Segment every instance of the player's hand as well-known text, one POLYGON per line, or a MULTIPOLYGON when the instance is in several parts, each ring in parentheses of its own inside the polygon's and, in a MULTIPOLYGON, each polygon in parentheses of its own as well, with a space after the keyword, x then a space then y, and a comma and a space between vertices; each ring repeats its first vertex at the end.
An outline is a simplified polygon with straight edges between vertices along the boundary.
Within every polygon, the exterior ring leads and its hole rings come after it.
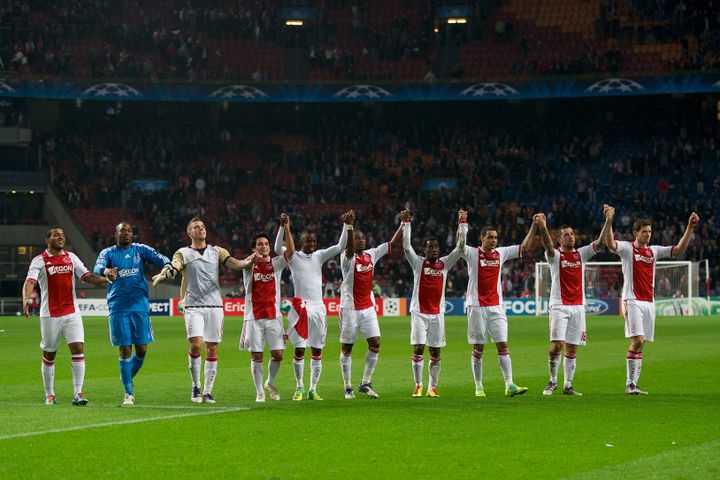
POLYGON ((603 213, 606 219, 611 221, 614 219, 615 209, 615 208, 610 206, 604 203, 603 208, 603 213))
POLYGON ((690 216, 689 220, 688 225, 689 228, 694 229, 699 224, 700 220, 699 215, 695 212, 693 212, 690 216))
POLYGON ((262 256, 257 252, 253 252, 252 254, 248 256, 245 260, 251 264, 249 265, 253 265, 259 262, 262 258, 262 256))
POLYGON ((30 303, 31 302, 27 301, 23 303, 23 313, 26 318, 30 318, 30 303))
POLYGON ((280 220, 281 224, 283 227, 291 225, 290 224, 289 217, 284 211, 280 216, 280 220))
POLYGON ((344 223, 348 225, 353 225, 355 220, 355 213, 352 209, 341 216, 341 217, 344 223))
POLYGON ((175 278, 177 271, 171 264, 166 264, 163 268, 160 273, 152 277, 153 286, 155 286, 162 281, 175 278))
POLYGON ((403 210, 400 214, 401 221, 406 222, 410 222, 411 218, 411 214, 409 210, 403 210))
POLYGON ((118 271, 117 267, 112 267, 114 268, 106 268, 103 273, 105 277, 109 280, 109 282, 115 281, 117 279, 118 271))
POLYGON ((538 213, 533 216, 533 223, 537 226, 542 227, 546 227, 546 218, 544 214, 542 213, 538 213))
POLYGON ((458 219, 459 223, 467 223, 468 214, 467 211, 460 209, 458 212, 458 219))

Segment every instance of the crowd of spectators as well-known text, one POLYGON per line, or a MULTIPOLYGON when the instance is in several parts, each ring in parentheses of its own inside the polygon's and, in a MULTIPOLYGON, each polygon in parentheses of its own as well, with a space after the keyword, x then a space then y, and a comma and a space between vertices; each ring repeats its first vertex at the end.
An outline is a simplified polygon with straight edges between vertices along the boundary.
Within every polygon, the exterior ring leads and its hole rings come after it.
MULTIPOLYGON (((283 80, 282 76, 271 78, 262 58, 253 59, 253 64, 241 67, 230 60, 238 52, 229 48, 227 41, 246 40, 245 50, 270 45, 307 49, 310 68, 330 70, 337 79, 398 78, 392 62, 423 60, 430 66, 438 60, 431 52, 434 45, 471 43, 490 47, 513 42, 519 46, 503 75, 566 74, 614 72, 635 68, 630 55, 636 45, 681 45, 681 53, 664 59, 663 71, 708 70, 720 68, 720 12, 711 0, 676 0, 659 2, 652 0, 600 0, 594 24, 595 39, 569 34, 562 41, 572 46, 572 52, 557 53, 549 62, 545 56, 547 49, 541 42, 547 32, 535 24, 492 15, 503 1, 470 1, 470 23, 466 26, 449 26, 434 19, 435 1, 412 6, 412 10, 393 8, 397 15, 370 22, 370 11, 393 6, 370 1, 326 2, 314 5, 315 19, 301 31, 284 28, 278 17, 278 3, 267 0, 168 2, 112 2, 108 0, 65 0, 54 2, 23 0, 0 1, 0 70, 56 76, 220 81, 245 78, 258 81, 283 80), (349 21, 349 32, 337 31, 349 21)), ((462 77, 468 65, 455 65, 454 77, 462 77)), ((423 71, 416 80, 423 80, 423 71)))
MULTIPOLYGON (((569 116, 539 120, 531 114, 521 120, 506 113, 478 119, 476 113, 453 113, 449 106, 434 114, 444 116, 441 124, 427 114, 392 111, 374 120, 364 111, 349 113, 318 106, 293 127, 283 114, 275 121, 238 124, 229 118, 211 126, 191 126, 182 114, 171 109, 162 118, 135 116, 125 124, 109 125, 79 114, 62 129, 41 138, 51 164, 70 164, 71 175, 58 168, 55 184, 71 207, 90 205, 128 209, 151 223, 157 249, 169 254, 185 242, 184 225, 194 214, 205 217, 214 239, 240 255, 248 254, 248 241, 257 230, 275 232, 280 212, 289 212, 296 232, 315 230, 320 247, 335 243, 340 231, 340 212, 353 207, 358 213, 358 228, 364 231, 371 246, 390 239, 398 225, 398 212, 406 207, 414 212, 413 244, 418 251, 427 235, 438 236, 444 254, 454 247, 457 209, 470 210, 469 245, 479 245, 479 228, 487 223, 499 227, 501 245, 521 243, 536 211, 546 211, 551 225, 569 224, 578 228, 580 245, 590 242, 599 233, 602 223, 601 204, 607 202, 618 207, 616 230, 621 238, 629 238, 633 218, 652 216, 656 241, 666 244, 678 241, 691 211, 698 211, 703 221, 686 257, 690 259, 710 258, 715 285, 720 277, 718 247, 720 180, 717 129, 700 128, 690 117, 654 126, 638 115, 606 115, 603 121, 582 127, 569 116), (138 178, 169 179, 168 188, 153 192, 140 192, 129 187, 138 178), (303 139, 299 148, 291 139, 303 139)), ((407 295, 412 275, 400 251, 381 262, 376 271, 377 287, 386 295, 407 295)), ((534 262, 543 259, 539 246, 507 267, 506 295, 527 295, 534 290, 534 262)), ((467 268, 462 263, 449 277, 448 296, 461 296, 467 284, 467 268)), ((337 292, 341 273, 334 262, 325 271, 327 290, 337 292)), ((615 257, 604 252, 597 259, 611 260, 615 257)))

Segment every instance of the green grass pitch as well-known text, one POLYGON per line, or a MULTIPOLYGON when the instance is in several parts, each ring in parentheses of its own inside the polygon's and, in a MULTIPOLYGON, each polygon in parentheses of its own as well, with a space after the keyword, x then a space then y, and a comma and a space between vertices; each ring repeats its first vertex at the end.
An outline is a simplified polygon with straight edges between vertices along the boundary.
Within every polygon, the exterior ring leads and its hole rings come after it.
MULTIPOLYGON (((87 372, 85 390, 91 404, 86 408, 71 408, 70 355, 63 345, 56 360, 57 408, 43 406, 38 318, 0 317, 0 478, 280 478, 623 478, 720 478, 720 319, 716 317, 658 318, 656 342, 646 345, 641 384, 651 395, 633 398, 624 395, 626 347, 621 318, 590 317, 588 346, 579 350, 575 385, 584 397, 541 396, 547 377, 547 318, 515 317, 510 319, 510 349, 516 383, 530 387, 527 395, 505 399, 494 347, 487 349, 483 363, 487 398, 475 398, 463 317, 447 317, 448 346, 443 350, 439 399, 410 398, 413 384, 410 365, 409 322, 406 318, 381 318, 382 353, 373 381, 381 399, 344 400, 338 361, 338 323, 331 317, 319 390, 324 402, 291 402, 294 387, 289 350, 278 378, 282 401, 255 404, 247 352, 238 351, 241 318, 227 317, 215 390, 217 405, 191 404, 186 342, 181 318, 154 317, 155 339, 144 367, 135 381, 137 406, 120 408, 122 393, 117 365, 117 349, 109 345, 106 318, 85 319, 87 372)), ((353 360, 353 383, 360 381, 366 348, 363 340, 357 344, 353 360)), ((306 386, 310 368, 306 357, 306 386)))

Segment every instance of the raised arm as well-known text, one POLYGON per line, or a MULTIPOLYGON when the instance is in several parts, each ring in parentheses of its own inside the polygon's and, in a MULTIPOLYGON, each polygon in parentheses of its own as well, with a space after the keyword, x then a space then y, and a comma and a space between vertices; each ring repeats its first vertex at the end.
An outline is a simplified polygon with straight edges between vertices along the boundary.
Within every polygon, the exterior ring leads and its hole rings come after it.
POLYGON ((353 258, 355 254, 354 228, 354 216, 353 219, 353 224, 346 224, 346 229, 352 232, 348 234, 345 251, 345 258, 349 259, 353 258))
POLYGON ((412 247, 411 240, 412 236, 411 233, 410 212, 406 210, 400 213, 402 223, 403 235, 403 248, 407 259, 411 266, 414 270, 422 264, 422 257, 417 254, 412 247))
POLYGON ((547 227, 547 222, 546 217, 544 213, 539 213, 533 216, 533 222, 540 234, 543 246, 545 250, 547 257, 555 257, 555 251, 551 237, 549 231, 547 227))
POLYGON ((528 251, 532 246, 534 238, 536 231, 536 226, 534 222, 531 225, 529 230, 521 245, 522 252, 528 251))
POLYGON ((352 224, 354 223, 355 215, 353 211, 349 211, 341 216, 343 222, 343 228, 338 243, 335 245, 325 249, 317 251, 323 263, 328 260, 340 254, 346 247, 348 236, 348 231, 352 231, 352 224))
POLYGON ((293 237, 291 232, 289 216, 284 212, 281 216, 281 223, 282 227, 281 230, 285 233, 287 247, 285 253, 286 262, 290 262, 295 251, 296 250, 293 237))
POLYGON ((457 232, 456 245, 455 249, 460 251, 462 253, 464 252, 464 248, 466 244, 467 236, 468 226, 467 222, 468 216, 467 212, 462 209, 458 211, 458 228, 457 232))
POLYGON ((283 246, 285 230, 284 228, 279 228, 276 237, 274 246, 274 250, 277 256, 284 254, 283 253, 283 246))
POLYGON ((389 242, 390 247, 393 249, 399 248, 401 246, 402 242, 403 229, 402 225, 400 225, 389 242))
POLYGON ((597 246, 597 249, 594 251, 598 251, 601 247, 607 243, 606 238, 612 229, 612 218, 614 218, 614 211, 612 212, 613 216, 611 217, 605 216, 605 221, 596 241, 594 242, 597 246))
POLYGON ((693 233, 695 229, 699 223, 700 219, 696 212, 693 212, 689 218, 687 227, 683 235, 677 245, 672 249, 673 255, 676 258, 682 256, 686 251, 693 233))
POLYGON ((603 227, 603 229, 605 232, 605 237, 601 241, 601 243, 608 247, 612 252, 616 251, 618 247, 617 242, 614 237, 612 225, 614 218, 615 212, 615 208, 605 204, 603 206, 603 212, 605 216, 606 220, 606 224, 607 228, 603 227))

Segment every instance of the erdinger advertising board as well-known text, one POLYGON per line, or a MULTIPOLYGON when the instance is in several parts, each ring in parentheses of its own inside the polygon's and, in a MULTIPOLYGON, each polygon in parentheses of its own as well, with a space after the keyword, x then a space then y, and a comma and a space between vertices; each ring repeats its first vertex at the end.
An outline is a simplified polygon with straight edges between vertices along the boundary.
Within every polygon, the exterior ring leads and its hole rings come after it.
MULTIPOLYGON (((406 299, 388 298, 375 298, 376 310, 379 316, 402 316, 406 315, 407 307, 406 299)), ((244 315, 245 302, 244 298, 224 298, 223 305, 224 314, 228 316, 239 316, 244 315)), ((338 316, 340 308, 340 298, 323 298, 325 304, 328 316, 338 316)), ((169 308, 170 314, 175 316, 183 314, 179 304, 179 298, 174 298, 169 300, 169 308)), ((291 307, 291 298, 283 298, 281 301, 281 312, 286 316, 291 307)))

